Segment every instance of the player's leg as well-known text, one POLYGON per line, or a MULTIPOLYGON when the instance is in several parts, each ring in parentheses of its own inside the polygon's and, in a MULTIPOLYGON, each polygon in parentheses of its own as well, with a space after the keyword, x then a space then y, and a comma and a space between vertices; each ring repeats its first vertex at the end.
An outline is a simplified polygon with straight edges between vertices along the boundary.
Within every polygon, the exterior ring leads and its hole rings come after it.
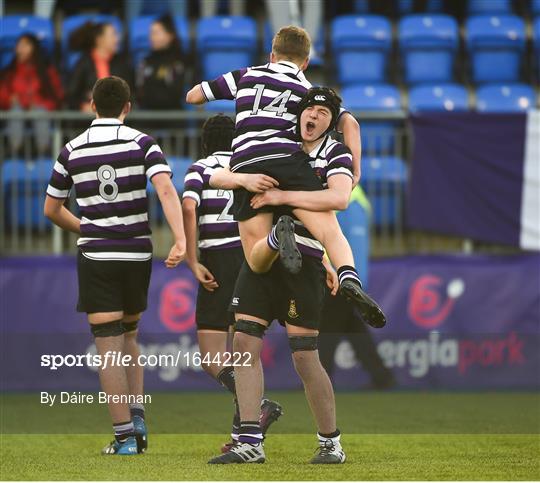
POLYGON ((273 217, 272 213, 260 213, 249 219, 238 222, 240 236, 245 257, 252 271, 256 273, 264 273, 268 271, 271 265, 266 260, 268 254, 261 253, 260 249, 255 252, 253 250, 258 241, 265 242, 268 235, 272 229, 272 225, 273 217))
MULTIPOLYGON (((130 356, 133 363, 126 367, 126 372, 129 390, 129 395, 140 396, 144 396, 144 368, 140 363, 140 349, 137 340, 138 330, 138 326, 141 316, 140 312, 135 314, 124 314, 122 321, 124 329, 124 348, 123 353, 130 356)), ((134 427, 139 452, 145 452, 148 446, 148 437, 145 419, 145 406, 141 403, 130 403, 130 412, 134 427)))
MULTIPOLYGON (((110 361, 111 355, 122 353, 124 349, 124 335, 122 321, 124 313, 120 312, 89 313, 88 318, 94 338, 97 352, 101 357, 103 363, 99 370, 99 378, 102 391, 108 396, 124 396, 129 394, 129 386, 125 368, 110 361)), ((114 430, 115 440, 102 451, 106 454, 119 454, 124 455, 137 453, 137 446, 134 429, 128 403, 109 401, 108 407, 114 430)))
POLYGON ((340 287, 340 293, 357 306, 361 310, 363 317, 368 324, 376 328, 383 327, 386 323, 386 318, 377 303, 362 290, 362 285, 355 267, 354 259, 351 248, 340 227, 334 212, 312 212, 305 210, 296 209, 292 212, 301 221, 314 237, 323 244, 332 263, 337 269, 340 287))

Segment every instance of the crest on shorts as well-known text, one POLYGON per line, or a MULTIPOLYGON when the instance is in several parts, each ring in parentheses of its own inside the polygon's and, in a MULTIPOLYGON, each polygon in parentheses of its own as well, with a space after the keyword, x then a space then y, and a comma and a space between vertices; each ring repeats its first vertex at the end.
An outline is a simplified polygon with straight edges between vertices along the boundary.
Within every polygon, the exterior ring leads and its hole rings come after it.
POLYGON ((299 315, 298 315, 296 307, 296 303, 294 299, 291 299, 290 301, 288 315, 291 319, 298 318, 299 315))

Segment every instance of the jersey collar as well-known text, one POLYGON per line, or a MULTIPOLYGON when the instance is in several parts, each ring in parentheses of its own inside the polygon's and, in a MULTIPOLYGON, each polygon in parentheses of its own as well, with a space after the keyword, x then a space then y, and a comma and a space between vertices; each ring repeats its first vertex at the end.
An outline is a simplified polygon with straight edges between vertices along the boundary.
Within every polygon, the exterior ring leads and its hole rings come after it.
POLYGON ((109 126, 113 125, 116 126, 124 124, 119 119, 115 118, 100 118, 92 121, 91 126, 109 126))
POLYGON ((326 135, 321 141, 309 154, 310 157, 315 159, 319 158, 320 155, 322 151, 326 145, 328 140, 330 136, 326 135))

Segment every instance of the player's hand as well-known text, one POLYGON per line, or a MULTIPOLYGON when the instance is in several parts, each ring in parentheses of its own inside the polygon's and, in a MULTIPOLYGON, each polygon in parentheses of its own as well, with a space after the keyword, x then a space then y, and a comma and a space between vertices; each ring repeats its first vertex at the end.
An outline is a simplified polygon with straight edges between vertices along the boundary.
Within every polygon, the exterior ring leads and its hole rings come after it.
POLYGON ((194 274, 197 279, 203 286, 207 291, 212 292, 219 286, 212 273, 205 266, 200 263, 196 263, 192 268, 194 274))
POLYGON ((185 257, 186 253, 186 244, 185 239, 176 242, 172 247, 166 260, 165 259, 165 264, 167 268, 174 268, 178 266, 182 261, 185 257))
POLYGON ((248 191, 256 193, 262 193, 279 185, 278 181, 271 177, 263 174, 245 174, 243 179, 242 186, 248 191))
POLYGON ((283 198, 283 191, 275 188, 267 190, 263 193, 255 195, 251 200, 250 204, 252 208, 257 209, 266 206, 279 206, 285 204, 283 198))
POLYGON ((327 270, 326 275, 326 282, 328 287, 331 291, 332 296, 335 296, 337 294, 339 287, 339 280, 337 274, 332 268, 331 270, 327 270))

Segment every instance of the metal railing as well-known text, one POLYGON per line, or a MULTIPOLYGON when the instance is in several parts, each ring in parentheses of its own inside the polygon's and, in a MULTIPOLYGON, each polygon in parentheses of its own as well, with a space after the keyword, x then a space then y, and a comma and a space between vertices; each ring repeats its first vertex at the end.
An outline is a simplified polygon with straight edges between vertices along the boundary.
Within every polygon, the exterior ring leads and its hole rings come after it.
MULTIPOLYGON (((9 112, 3 111, 0 135, 0 253, 7 255, 18 255, 75 253, 77 237, 52 226, 42 213, 46 188, 54 160, 64 144, 86 129, 92 119, 91 115, 78 112, 37 112, 29 111, 9 112), (51 143, 46 152, 40 152, 33 141, 32 121, 45 120, 50 123, 51 143), (12 120, 22 120, 26 123, 23 147, 12 147, 6 126, 12 120)), ((408 153, 412 144, 403 110, 389 113, 373 112, 354 113, 363 128, 362 186, 371 204, 371 252, 374 257, 436 252, 469 251, 475 246, 470 241, 454 238, 424 234, 407 230, 405 223, 405 193, 408 176, 408 153)), ((156 139, 168 159, 179 160, 174 166, 176 179, 183 179, 188 160, 197 160, 200 155, 200 129, 205 119, 214 113, 208 110, 191 110, 187 111, 132 111, 125 123, 151 135, 156 139)), ((150 217, 156 256, 165 256, 172 241, 154 191, 149 190, 150 217)), ((67 206, 75 212, 77 208, 72 194, 67 206)), ((483 251, 501 251, 500 247, 484 246, 483 251)))

